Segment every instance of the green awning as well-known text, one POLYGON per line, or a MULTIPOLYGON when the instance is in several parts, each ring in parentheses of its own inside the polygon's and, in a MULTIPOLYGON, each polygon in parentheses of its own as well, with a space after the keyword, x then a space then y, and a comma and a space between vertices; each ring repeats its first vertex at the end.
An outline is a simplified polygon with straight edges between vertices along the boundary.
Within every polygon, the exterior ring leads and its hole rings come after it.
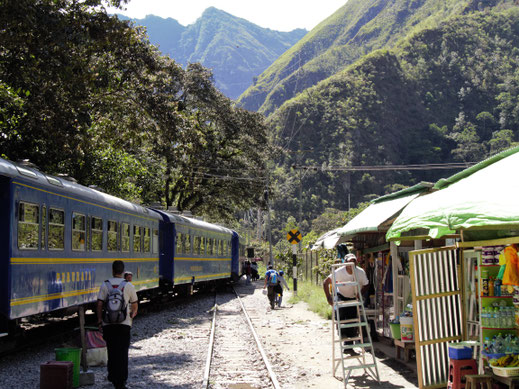
POLYGON ((519 180, 515 177, 515 173, 519 172, 519 146, 501 153, 459 173, 447 179, 440 180, 434 187, 440 190, 416 199, 409 204, 396 219, 386 234, 386 240, 399 240, 408 231, 420 229, 425 229, 429 237, 436 238, 455 233, 460 230, 505 230, 519 225, 519 180))
POLYGON ((430 188, 433 185, 429 183, 421 183, 414 186, 392 194, 381 197, 375 200, 364 210, 356 216, 337 232, 339 236, 352 236, 358 233, 377 232, 384 232, 387 228, 387 222, 391 220, 411 201, 430 188))

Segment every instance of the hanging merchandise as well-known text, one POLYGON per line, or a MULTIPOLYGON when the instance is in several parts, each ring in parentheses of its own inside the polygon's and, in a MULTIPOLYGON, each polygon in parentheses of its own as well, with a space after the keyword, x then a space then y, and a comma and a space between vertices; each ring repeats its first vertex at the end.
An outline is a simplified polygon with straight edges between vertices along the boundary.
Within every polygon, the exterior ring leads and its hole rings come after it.
POLYGON ((506 260, 506 267, 503 278, 503 284, 508 285, 519 285, 519 259, 517 253, 517 247, 515 244, 509 246, 505 248, 504 253, 506 260))

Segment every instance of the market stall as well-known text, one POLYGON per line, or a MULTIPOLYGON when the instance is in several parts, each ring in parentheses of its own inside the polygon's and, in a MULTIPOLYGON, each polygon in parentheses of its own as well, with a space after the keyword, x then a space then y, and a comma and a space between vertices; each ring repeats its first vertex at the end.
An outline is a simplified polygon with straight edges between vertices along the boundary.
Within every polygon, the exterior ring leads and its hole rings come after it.
POLYGON ((385 234, 391 224, 399 213, 407 204, 430 190, 432 183, 421 183, 414 186, 373 200, 369 206, 335 233, 343 241, 348 242, 356 252, 357 256, 363 263, 368 274, 373 273, 372 281, 373 285, 372 292, 374 296, 371 308, 375 310, 373 315, 376 319, 376 327, 379 334, 391 338, 390 320, 403 311, 406 305, 410 290, 407 264, 408 252, 414 249, 414 243, 402 245, 398 248, 395 244, 391 245, 385 240, 385 234))
POLYGON ((410 253, 410 265, 419 381, 420 387, 445 387, 448 380, 456 379, 454 372, 459 364, 454 357, 452 343, 469 339, 471 335, 478 335, 482 349, 475 349, 479 373, 493 373, 494 381, 514 380, 500 375, 519 375, 519 369, 512 364, 519 364, 518 358, 512 356, 517 350, 517 324, 514 307, 514 286, 519 284, 519 262, 515 245, 519 243, 519 205, 516 194, 519 189, 519 182, 512 179, 519 164, 519 148, 513 148, 486 160, 447 179, 438 181, 434 187, 435 192, 414 200, 403 210, 387 232, 386 239, 399 242, 409 239, 435 239, 459 235, 458 241, 455 245, 438 249, 414 251, 410 253))

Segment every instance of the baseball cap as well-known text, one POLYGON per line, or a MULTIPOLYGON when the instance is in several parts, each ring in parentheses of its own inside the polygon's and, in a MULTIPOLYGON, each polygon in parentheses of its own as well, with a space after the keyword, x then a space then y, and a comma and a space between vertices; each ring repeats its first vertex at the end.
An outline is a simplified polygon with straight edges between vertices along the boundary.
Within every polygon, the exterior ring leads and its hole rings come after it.
POLYGON ((351 254, 347 254, 344 259, 344 262, 352 262, 357 260, 356 256, 355 255, 350 253, 351 254))

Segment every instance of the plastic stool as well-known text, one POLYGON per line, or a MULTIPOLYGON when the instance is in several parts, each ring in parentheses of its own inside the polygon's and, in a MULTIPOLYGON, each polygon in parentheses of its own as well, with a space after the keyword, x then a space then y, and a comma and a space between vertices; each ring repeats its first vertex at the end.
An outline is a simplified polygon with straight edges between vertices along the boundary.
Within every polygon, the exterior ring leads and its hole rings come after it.
POLYGON ((492 389, 492 376, 490 375, 467 375, 465 376, 466 380, 466 384, 465 389, 475 389, 479 388, 484 389, 492 389))
POLYGON ((473 359, 458 360, 450 359, 448 382, 447 389, 465 389, 465 375, 477 375, 477 368, 476 361, 473 359))

